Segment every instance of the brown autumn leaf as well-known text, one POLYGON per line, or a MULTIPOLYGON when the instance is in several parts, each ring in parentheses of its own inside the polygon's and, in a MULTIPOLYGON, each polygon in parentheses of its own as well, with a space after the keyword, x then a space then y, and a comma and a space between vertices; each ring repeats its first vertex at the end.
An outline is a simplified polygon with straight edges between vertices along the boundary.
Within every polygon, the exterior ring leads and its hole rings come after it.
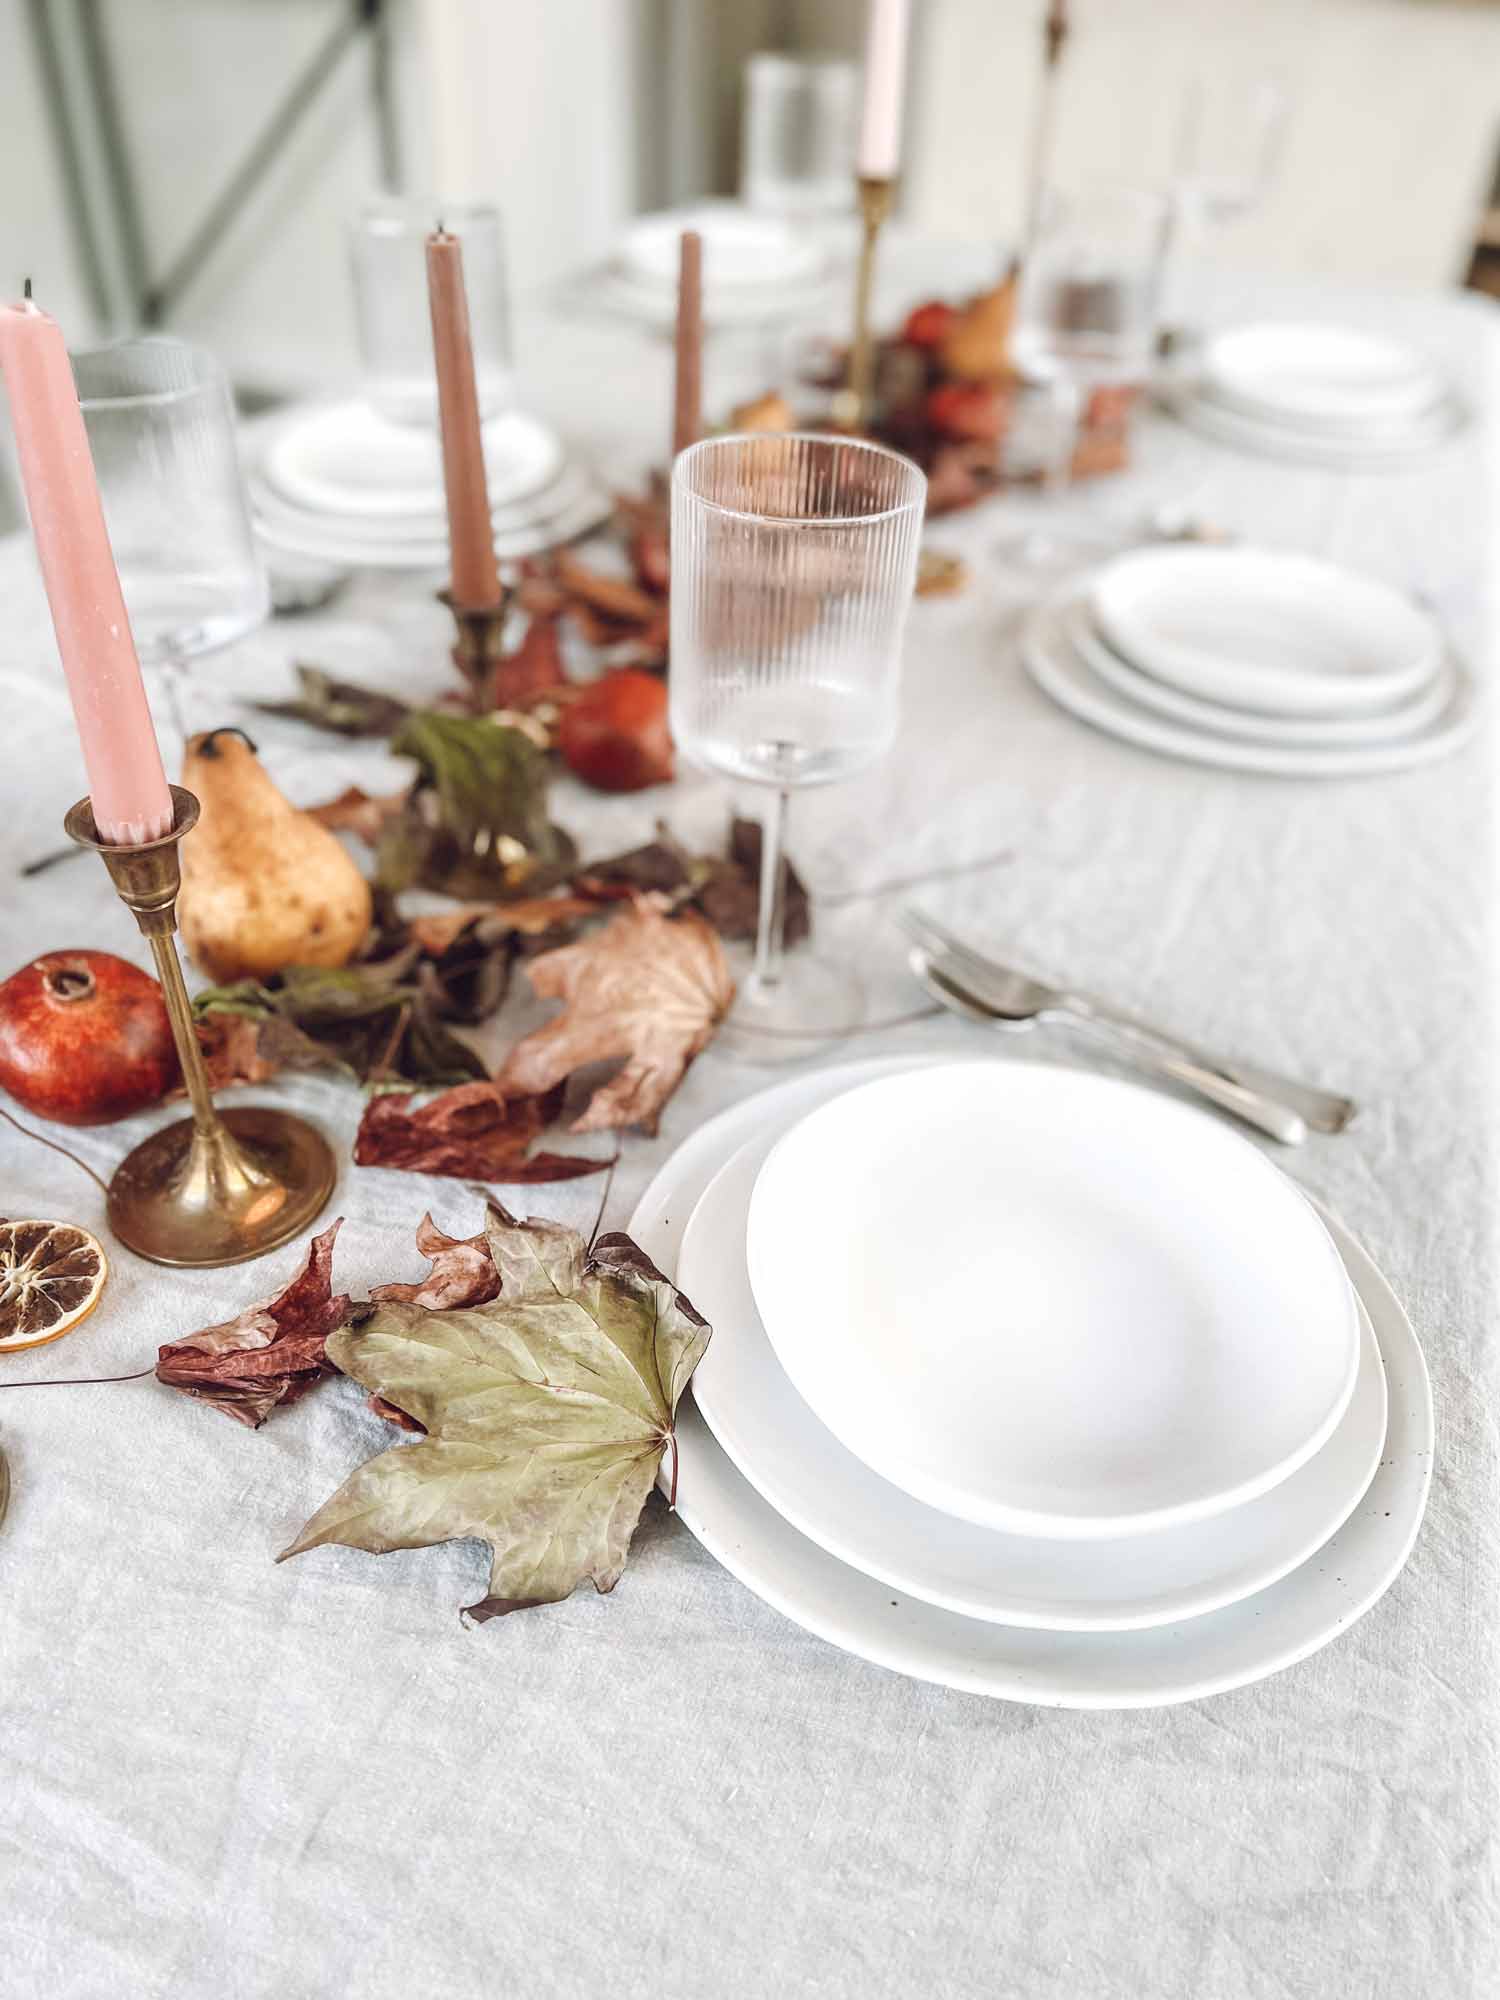
POLYGON ((230 1321, 211 1326, 161 1348, 155 1372, 158 1381, 205 1402, 250 1428, 258 1427, 276 1406, 294 1401, 322 1377, 335 1371, 325 1355, 326 1338, 349 1316, 350 1298, 331 1293, 332 1250, 343 1218, 310 1241, 301 1269, 278 1295, 248 1307, 230 1321))
POLYGON ((401 813, 408 797, 405 790, 393 794, 373 796, 357 786, 351 786, 327 802, 307 809, 308 816, 333 832, 351 831, 373 848, 377 844, 385 827, 401 813))
POLYGON ((430 1213, 425 1214, 415 1233, 418 1252, 430 1261, 428 1274, 416 1284, 392 1283, 371 1289, 371 1300, 414 1304, 429 1310, 448 1310, 484 1303, 498 1295, 501 1281, 490 1250, 488 1237, 483 1231, 467 1239, 453 1238, 437 1227, 430 1213))
POLYGON ((495 663, 488 690, 488 705, 495 710, 522 710, 565 685, 568 679, 563 661, 556 617, 533 614, 517 647, 495 663))
POLYGON ((628 579, 596 571, 566 550, 560 550, 555 559, 556 581, 575 604, 581 604, 617 626, 634 627, 648 624, 658 615, 659 603, 653 595, 628 579))
POLYGON ((413 1092, 385 1093, 370 1099, 354 1141, 355 1164, 514 1185, 573 1179, 602 1171, 610 1161, 543 1152, 529 1157, 529 1149, 555 1114, 556 1102, 550 1095, 504 1091, 486 1080, 458 1086, 413 1109, 413 1092))
POLYGON ((425 954, 440 960, 472 926, 483 926, 489 935, 541 936, 551 931, 570 927, 598 913, 595 901, 581 896, 562 895, 527 899, 508 904, 466 903, 451 911, 413 917, 408 932, 425 954))
POLYGON ((474 1538, 490 1544, 489 1592, 468 1611, 478 1620, 565 1598, 586 1579, 608 1593, 622 1574, 634 1528, 674 1434, 675 1407, 711 1336, 707 1324, 627 1236, 610 1233, 591 1247, 573 1230, 538 1218, 521 1222, 492 1205, 485 1230, 502 1289, 489 1302, 442 1311, 394 1301, 362 1307, 331 1337, 330 1355, 343 1372, 429 1433, 417 1443, 394 1446, 358 1467, 314 1516, 279 1559, 332 1543, 378 1553, 474 1538))
POLYGON ((595 1092, 571 1129, 577 1132, 632 1126, 654 1133, 661 1110, 696 1055, 708 1044, 732 1002, 734 987, 718 932, 694 911, 669 919, 647 899, 639 899, 594 934, 530 960, 526 967, 537 995, 565 1001, 564 1012, 514 1046, 495 1080, 504 1092, 531 1095, 547 1092, 587 1065, 619 1059, 623 1066, 595 1092))

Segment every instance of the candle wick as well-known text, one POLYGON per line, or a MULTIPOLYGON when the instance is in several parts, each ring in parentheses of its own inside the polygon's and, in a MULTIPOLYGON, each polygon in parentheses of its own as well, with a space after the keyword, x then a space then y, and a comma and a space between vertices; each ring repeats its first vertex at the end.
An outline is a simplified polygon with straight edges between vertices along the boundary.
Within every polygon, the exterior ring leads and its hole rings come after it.
POLYGON ((30 302, 32 299, 32 280, 28 275, 23 282, 23 296, 26 301, 30 302))

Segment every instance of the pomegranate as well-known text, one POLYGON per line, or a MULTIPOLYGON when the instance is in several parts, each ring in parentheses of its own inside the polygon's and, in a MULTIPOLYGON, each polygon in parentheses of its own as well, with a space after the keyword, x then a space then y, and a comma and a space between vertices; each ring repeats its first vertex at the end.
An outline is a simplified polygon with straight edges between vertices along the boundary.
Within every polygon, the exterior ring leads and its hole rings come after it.
POLYGON ((558 746, 565 764, 586 783, 602 791, 628 792, 670 779, 673 774, 673 746, 668 724, 668 696, 665 684, 656 676, 637 669, 622 668, 609 673, 585 688, 563 708, 558 727, 558 746))
POLYGON ((164 1000, 157 981, 134 965, 107 952, 78 950, 50 953, 31 962, 0 984, 0 1086, 29 1112, 61 1123, 86 1126, 116 1121, 159 1101, 178 1078, 179 1070, 164 1000))

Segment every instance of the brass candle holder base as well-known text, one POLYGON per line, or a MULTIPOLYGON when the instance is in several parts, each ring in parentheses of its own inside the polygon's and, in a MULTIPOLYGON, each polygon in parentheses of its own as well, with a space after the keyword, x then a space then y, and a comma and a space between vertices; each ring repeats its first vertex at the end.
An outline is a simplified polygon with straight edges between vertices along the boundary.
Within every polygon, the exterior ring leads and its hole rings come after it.
POLYGON ((298 1235, 324 1208, 336 1180, 337 1162, 325 1138, 308 1122, 272 1107, 240 1107, 220 1114, 214 1105, 174 940, 180 873, 179 843, 198 820, 199 803, 189 791, 173 785, 174 826, 167 835, 135 846, 100 841, 88 798, 67 813, 64 827, 72 840, 101 854, 121 901, 131 910, 152 951, 192 1112, 146 1139, 121 1162, 108 1187, 109 1225, 120 1242, 150 1262, 185 1268, 219 1268, 263 1255, 298 1235))
POLYGON ((875 346, 870 321, 874 269, 879 233, 891 211, 895 190, 894 177, 859 176, 857 180, 858 204, 861 216, 862 234, 856 277, 853 329, 846 386, 833 398, 833 418, 840 428, 853 432, 867 430, 873 413, 875 346))
POLYGON ((448 590, 439 593, 440 600, 450 609, 458 629, 452 652, 453 662, 468 684, 472 704, 478 713, 490 707, 489 694, 495 670, 504 654, 502 639, 508 608, 508 593, 503 594, 500 604, 491 607, 469 608, 457 604, 448 590))

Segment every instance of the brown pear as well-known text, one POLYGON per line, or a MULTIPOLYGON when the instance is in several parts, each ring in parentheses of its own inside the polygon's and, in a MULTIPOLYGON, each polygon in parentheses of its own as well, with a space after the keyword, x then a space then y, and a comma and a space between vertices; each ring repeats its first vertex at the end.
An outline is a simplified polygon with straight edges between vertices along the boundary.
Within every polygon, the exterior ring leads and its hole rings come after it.
POLYGON ((945 374, 967 381, 1000 382, 1010 375, 1010 343, 1016 308, 1016 280, 1014 272, 992 290, 979 295, 956 315, 940 345, 940 360, 945 374))
POLYGON ((181 934, 195 965, 216 983, 266 978, 293 964, 338 968, 349 961, 366 937, 373 917, 370 887, 336 836, 287 800, 265 772, 249 739, 236 729, 220 728, 193 737, 187 745, 182 782, 200 800, 200 820, 181 845, 182 881, 178 910, 181 934))

